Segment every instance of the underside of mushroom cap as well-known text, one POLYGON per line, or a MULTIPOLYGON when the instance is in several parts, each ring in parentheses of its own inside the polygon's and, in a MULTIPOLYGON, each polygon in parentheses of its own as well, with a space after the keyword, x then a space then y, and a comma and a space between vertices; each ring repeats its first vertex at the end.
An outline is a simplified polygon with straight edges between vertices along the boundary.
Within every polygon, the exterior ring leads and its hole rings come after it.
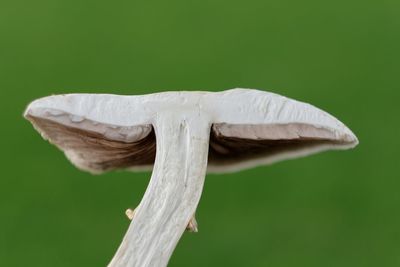
POLYGON ((155 136, 151 126, 122 127, 101 125, 93 131, 88 130, 84 128, 73 127, 50 120, 31 116, 27 116, 30 121, 34 124, 36 129, 41 132, 43 137, 63 151, 68 159, 76 166, 80 169, 94 173, 101 173, 107 171, 118 169, 125 169, 134 166, 148 170, 154 162, 155 156, 155 136), (130 139, 123 140, 126 132, 130 132, 130 139), (137 132, 136 138, 133 138, 132 132, 137 132), (98 131, 105 128, 105 131, 98 131))
POLYGON ((208 171, 216 173, 228 172, 232 172, 250 168, 261 165, 268 165, 280 161, 309 155, 327 150, 342 150, 351 148, 357 145, 358 141, 350 136, 335 136, 335 130, 321 128, 311 125, 291 123, 293 124, 246 125, 214 124, 211 132, 208 171))

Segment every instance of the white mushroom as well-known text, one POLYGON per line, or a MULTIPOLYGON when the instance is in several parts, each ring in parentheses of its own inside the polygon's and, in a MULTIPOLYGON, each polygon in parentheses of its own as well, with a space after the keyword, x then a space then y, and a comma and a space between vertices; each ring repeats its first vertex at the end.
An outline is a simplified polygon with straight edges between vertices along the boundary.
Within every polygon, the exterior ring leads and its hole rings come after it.
POLYGON ((30 104, 24 115, 44 137, 64 151, 66 155, 78 168, 96 173, 115 169, 126 168, 139 170, 153 168, 151 180, 140 204, 134 211, 128 210, 127 215, 133 219, 120 247, 108 266, 166 266, 171 255, 186 227, 197 232, 197 224, 193 216, 201 195, 206 172, 220 172, 235 171, 263 164, 269 164, 280 160, 302 156, 330 149, 345 149, 353 147, 358 143, 356 136, 342 123, 332 116, 316 107, 271 93, 248 89, 235 89, 221 92, 168 92, 137 96, 124 96, 100 94, 75 94, 51 96, 39 99, 30 104))

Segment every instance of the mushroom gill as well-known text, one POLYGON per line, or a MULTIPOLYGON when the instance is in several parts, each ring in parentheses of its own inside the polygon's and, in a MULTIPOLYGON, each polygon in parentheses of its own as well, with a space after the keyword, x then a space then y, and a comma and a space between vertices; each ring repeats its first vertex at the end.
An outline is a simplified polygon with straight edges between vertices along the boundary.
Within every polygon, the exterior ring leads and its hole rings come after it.
POLYGON ((289 124, 253 125, 232 125, 214 124, 210 134, 209 165, 209 171, 214 172, 224 172, 249 168, 261 164, 270 164, 277 161, 311 154, 330 149, 344 149, 355 146, 358 142, 356 138, 351 133, 347 134, 338 134, 335 130, 317 126, 298 123, 291 123, 289 124))
POLYGON ((123 141, 109 138, 103 134, 90 130, 70 126, 47 119, 30 116, 28 117, 40 131, 45 139, 47 139, 59 148, 64 151, 69 160, 79 168, 94 173, 98 173, 115 169, 128 168, 132 166, 140 165, 148 166, 154 163, 156 147, 155 136, 153 128, 145 138, 134 141, 123 141))

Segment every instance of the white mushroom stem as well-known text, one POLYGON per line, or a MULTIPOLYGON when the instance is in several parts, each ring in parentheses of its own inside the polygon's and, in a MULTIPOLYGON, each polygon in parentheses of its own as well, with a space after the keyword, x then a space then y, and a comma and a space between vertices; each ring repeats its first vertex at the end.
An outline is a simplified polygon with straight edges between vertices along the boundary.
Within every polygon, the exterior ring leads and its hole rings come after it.
POLYGON ((111 267, 130 267, 134 266, 141 267, 149 266, 156 267, 166 266, 178 241, 190 222, 200 199, 206 173, 210 130, 209 120, 200 117, 200 113, 183 116, 173 112, 159 115, 153 124, 155 129, 157 146, 156 157, 151 180, 140 204, 135 210, 134 217, 120 247, 109 265, 111 267))

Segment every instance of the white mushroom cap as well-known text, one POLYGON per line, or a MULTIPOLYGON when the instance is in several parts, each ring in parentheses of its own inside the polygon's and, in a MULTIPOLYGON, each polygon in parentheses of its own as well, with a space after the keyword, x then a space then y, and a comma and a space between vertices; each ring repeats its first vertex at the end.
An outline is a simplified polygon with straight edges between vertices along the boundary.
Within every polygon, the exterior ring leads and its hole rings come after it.
POLYGON ((221 92, 168 92, 137 96, 123 96, 103 94, 75 94, 51 96, 39 99, 31 103, 24 114, 44 137, 64 151, 68 158, 79 168, 93 172, 100 172, 119 168, 148 169, 154 163, 156 139, 152 125, 158 114, 171 109, 184 113, 188 110, 195 110, 209 114, 211 128, 208 171, 213 172, 221 172, 234 171, 291 158, 307 155, 329 149, 346 149, 356 146, 358 141, 355 135, 341 122, 327 113, 311 105, 266 92, 248 89, 234 89, 221 92))

